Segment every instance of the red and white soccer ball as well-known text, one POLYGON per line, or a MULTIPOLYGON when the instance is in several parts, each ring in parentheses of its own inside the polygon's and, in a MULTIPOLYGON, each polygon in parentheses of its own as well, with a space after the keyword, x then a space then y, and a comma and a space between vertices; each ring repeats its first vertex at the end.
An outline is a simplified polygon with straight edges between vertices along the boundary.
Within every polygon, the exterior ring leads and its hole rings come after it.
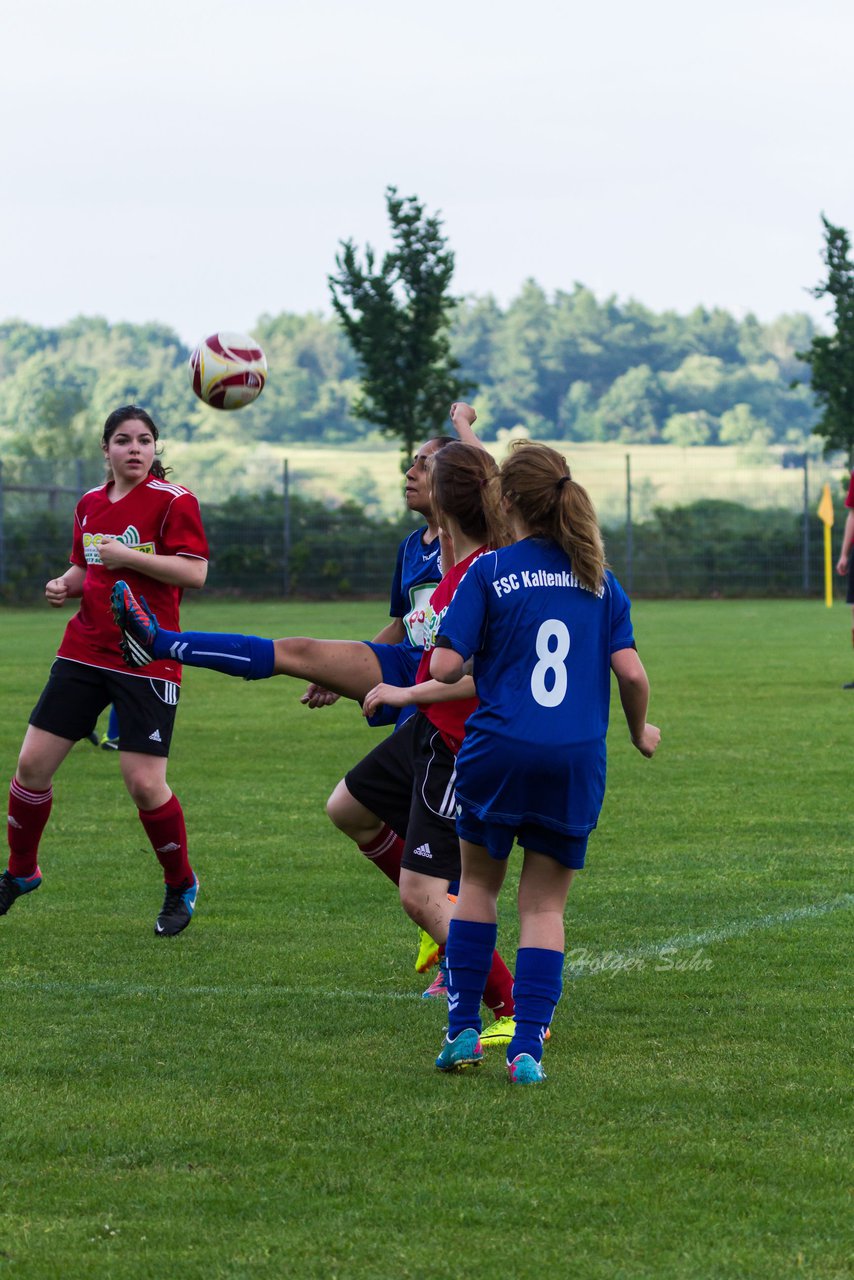
POLYGON ((255 400, 264 388, 267 374, 267 364, 264 352, 252 338, 243 334, 221 331, 201 341, 190 357, 188 371, 192 390, 203 402, 214 408, 228 410, 239 409, 255 400))

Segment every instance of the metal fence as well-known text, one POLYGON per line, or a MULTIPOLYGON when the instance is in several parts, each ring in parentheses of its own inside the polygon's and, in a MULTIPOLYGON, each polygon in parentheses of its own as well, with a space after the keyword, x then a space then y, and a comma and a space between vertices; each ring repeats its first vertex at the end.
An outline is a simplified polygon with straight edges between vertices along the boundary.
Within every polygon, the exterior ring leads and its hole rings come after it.
MULTIPOLYGON (((823 533, 816 511, 823 483, 830 479, 837 513, 834 546, 841 537, 843 468, 795 454, 780 457, 775 468, 746 457, 722 469, 713 450, 655 451, 654 447, 610 454, 605 467, 599 454, 586 455, 583 447, 570 453, 573 471, 594 497, 604 530, 609 563, 631 594, 650 597, 819 596, 823 593, 823 533)), ((269 492, 219 504, 206 502, 202 484, 198 486, 212 555, 206 590, 276 597, 332 598, 386 596, 398 541, 416 521, 402 514, 399 521, 372 519, 354 505, 329 509, 306 499, 289 481, 287 463, 281 474, 271 475, 269 492)), ((16 459, 0 465, 0 601, 22 604, 40 598, 45 581, 68 563, 74 505, 81 492, 103 480, 102 468, 92 461, 25 462, 16 459)))

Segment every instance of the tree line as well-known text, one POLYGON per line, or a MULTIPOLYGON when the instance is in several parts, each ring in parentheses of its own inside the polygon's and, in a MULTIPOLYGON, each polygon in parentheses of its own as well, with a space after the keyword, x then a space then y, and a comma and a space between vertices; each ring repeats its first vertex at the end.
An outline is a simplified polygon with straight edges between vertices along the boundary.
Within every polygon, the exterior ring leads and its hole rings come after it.
MULTIPOLYGON (((450 317, 450 348, 462 384, 472 385, 484 439, 521 425, 535 438, 689 445, 785 443, 803 449, 818 418, 807 365, 797 356, 810 348, 817 331, 807 314, 787 314, 765 324, 751 314, 739 319, 722 309, 656 313, 637 302, 598 297, 582 284, 550 294, 530 280, 506 307, 490 296, 459 300, 450 317)), ((363 392, 360 364, 345 330, 333 315, 285 313, 261 316, 252 332, 266 350, 270 373, 263 395, 236 418, 207 408, 192 396, 185 370, 190 352, 172 329, 160 324, 110 324, 100 317, 82 317, 52 329, 13 319, 0 324, 0 447, 6 454, 51 458, 91 452, 93 435, 115 404, 141 402, 162 422, 167 438, 209 442, 238 429, 242 441, 337 443, 362 440, 374 430, 352 411, 363 392)), ((437 429, 438 421, 417 423, 418 433, 437 429)))

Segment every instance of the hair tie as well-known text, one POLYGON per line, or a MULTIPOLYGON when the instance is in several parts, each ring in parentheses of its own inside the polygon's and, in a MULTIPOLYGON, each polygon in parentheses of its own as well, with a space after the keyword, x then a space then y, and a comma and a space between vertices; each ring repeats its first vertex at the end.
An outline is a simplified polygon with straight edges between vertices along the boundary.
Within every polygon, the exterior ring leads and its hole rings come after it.
POLYGON ((563 486, 571 480, 571 476, 567 474, 562 476, 556 483, 556 487, 558 491, 562 490, 563 486))

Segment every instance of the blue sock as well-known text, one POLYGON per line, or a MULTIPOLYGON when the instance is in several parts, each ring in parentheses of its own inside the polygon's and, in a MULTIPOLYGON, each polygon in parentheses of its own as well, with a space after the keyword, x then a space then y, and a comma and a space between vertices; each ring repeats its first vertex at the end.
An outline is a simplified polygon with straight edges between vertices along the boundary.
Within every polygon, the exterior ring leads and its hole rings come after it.
POLYGON ((186 665, 209 669, 250 680, 264 679, 273 675, 275 655, 273 640, 239 634, 195 632, 172 632, 160 628, 153 643, 153 656, 158 659, 171 659, 186 665))
POLYGON ((118 716, 114 705, 111 705, 107 730, 107 737, 112 740, 118 739, 119 733, 118 716))
POLYGON ((473 1028, 479 1033, 482 1028, 480 1005, 492 962, 497 936, 497 925, 468 921, 454 918, 450 923, 445 957, 448 992, 449 1025, 448 1037, 453 1040, 459 1032, 467 1028, 473 1028))
POLYGON ((541 1061, 545 1034, 562 991, 563 952, 538 948, 518 949, 513 991, 515 1004, 515 1033, 507 1051, 508 1063, 521 1053, 528 1053, 537 1063, 541 1061))

